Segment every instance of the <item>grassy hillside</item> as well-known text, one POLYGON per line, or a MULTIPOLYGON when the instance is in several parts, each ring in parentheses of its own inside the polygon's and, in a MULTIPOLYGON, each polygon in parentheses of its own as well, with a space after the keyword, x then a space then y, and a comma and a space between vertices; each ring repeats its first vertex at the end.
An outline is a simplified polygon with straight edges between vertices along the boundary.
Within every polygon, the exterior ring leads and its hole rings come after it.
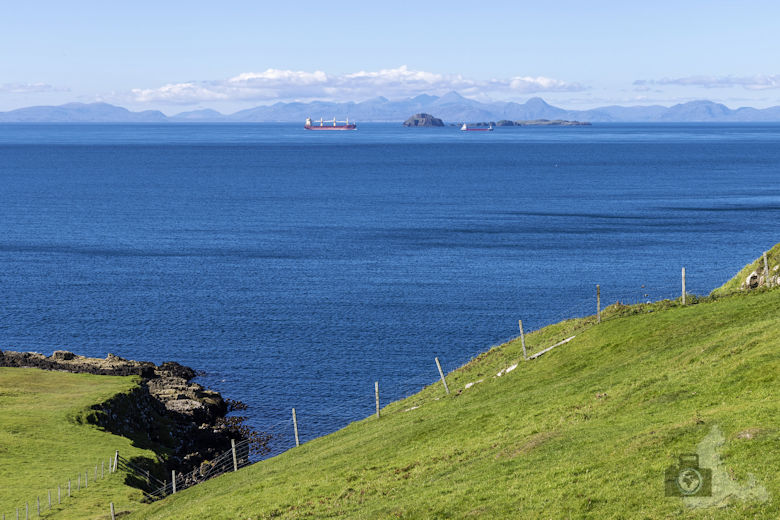
MULTIPOLYGON (((763 258, 759 257, 753 262, 747 265, 736 275, 722 286, 713 291, 712 295, 717 296, 721 296, 740 291, 742 285, 745 281, 748 275, 754 271, 757 271, 763 275, 764 265, 763 258)), ((767 262, 770 273, 770 277, 777 275, 780 268, 780 242, 767 252, 767 262)))
POLYGON ((114 502, 118 512, 140 507, 141 492, 124 485, 124 474, 107 475, 108 458, 117 450, 126 457, 154 454, 132 447, 128 439, 116 436, 85 423, 84 419, 89 407, 121 392, 126 392, 136 384, 135 378, 99 376, 47 371, 29 368, 0 368, 0 513, 10 520, 15 517, 16 507, 20 508, 20 516, 24 518, 25 501, 30 505, 30 518, 36 518, 36 496, 41 496, 42 518, 99 518, 107 514, 110 500, 114 502), (106 460, 105 479, 94 481, 94 466, 106 460), (73 497, 66 498, 67 480, 71 478, 73 497), (62 505, 56 505, 58 483, 62 491, 62 505), (90 469, 87 489, 83 488, 84 471, 90 469), (47 490, 52 490, 53 508, 49 511, 47 490), (82 490, 76 491, 78 474, 82 480, 82 490))
POLYGON ((533 361, 523 361, 519 340, 496 347, 447 377, 453 394, 445 396, 440 382, 385 408, 381 419, 370 417, 262 463, 210 481, 138 510, 131 518, 171 519, 348 518, 661 518, 780 518, 780 384, 780 289, 713 299, 683 308, 671 301, 642 306, 610 308, 603 323, 595 324, 593 318, 566 321, 527 335, 529 350, 537 351, 574 334, 576 338, 533 361), (677 463, 678 455, 697 451, 714 472, 714 498, 708 500, 664 496, 664 469, 677 463), (499 377, 494 375, 517 362, 517 368, 499 377), (466 383, 484 381, 464 390, 466 383))

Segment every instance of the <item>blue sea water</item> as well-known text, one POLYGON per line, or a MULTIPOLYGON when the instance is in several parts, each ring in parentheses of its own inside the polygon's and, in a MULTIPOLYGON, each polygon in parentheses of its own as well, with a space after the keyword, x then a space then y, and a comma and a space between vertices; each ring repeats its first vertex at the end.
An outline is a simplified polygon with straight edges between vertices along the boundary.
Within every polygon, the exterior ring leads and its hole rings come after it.
POLYGON ((259 429, 288 418, 291 406, 297 409, 303 440, 326 433, 373 412, 373 381, 379 381, 384 403, 402 397, 437 379, 434 355, 450 370, 515 334, 519 317, 529 330, 569 317, 594 313, 596 283, 601 285, 603 303, 679 296, 681 267, 686 266, 689 291, 704 294, 727 280, 741 267, 780 240, 780 125, 600 125, 566 128, 499 128, 492 132, 463 133, 454 128, 412 130, 389 124, 363 124, 357 132, 305 132, 298 124, 206 125, 30 125, 0 125, 0 348, 50 353, 57 348, 102 358, 109 352, 128 358, 156 361, 175 360, 206 372, 199 381, 249 405, 250 422, 259 429))

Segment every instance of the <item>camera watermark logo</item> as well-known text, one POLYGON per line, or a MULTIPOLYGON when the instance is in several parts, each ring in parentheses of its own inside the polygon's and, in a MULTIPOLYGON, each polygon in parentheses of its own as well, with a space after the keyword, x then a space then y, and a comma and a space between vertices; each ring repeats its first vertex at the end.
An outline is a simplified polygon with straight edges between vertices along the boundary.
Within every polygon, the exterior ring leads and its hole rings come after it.
POLYGON ((681 497, 684 504, 689 508, 701 508, 724 507, 736 501, 748 501, 766 503, 770 497, 766 488, 758 482, 754 475, 749 473, 746 479, 740 482, 730 476, 718 453, 719 449, 726 443, 726 439, 719 427, 715 424, 698 445, 695 453, 678 455, 678 463, 666 468, 664 475, 665 496, 681 497))
POLYGON ((678 465, 673 465, 667 468, 665 472, 665 496, 680 496, 684 497, 693 496, 712 496, 712 470, 709 468, 704 468, 700 467, 698 454, 684 454, 679 456, 679 461, 678 465))

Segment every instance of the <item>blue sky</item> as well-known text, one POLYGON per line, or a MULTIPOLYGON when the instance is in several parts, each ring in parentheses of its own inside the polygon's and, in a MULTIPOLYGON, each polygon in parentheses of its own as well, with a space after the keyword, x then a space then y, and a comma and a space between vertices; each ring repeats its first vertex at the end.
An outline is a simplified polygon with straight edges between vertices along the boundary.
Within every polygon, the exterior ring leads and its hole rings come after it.
POLYGON ((215 1, 49 2, 31 0, 5 4, 0 21, 0 111, 37 104, 104 101, 134 109, 157 108, 169 113, 208 107, 225 112, 278 101, 322 99, 358 101, 381 95, 391 98, 456 91, 479 100, 510 100, 522 102, 536 95, 565 108, 586 108, 609 104, 672 104, 697 99, 709 99, 733 106, 780 106, 780 3, 767 1, 743 2, 692 1, 618 2, 607 1, 373 2, 267 2, 215 1))

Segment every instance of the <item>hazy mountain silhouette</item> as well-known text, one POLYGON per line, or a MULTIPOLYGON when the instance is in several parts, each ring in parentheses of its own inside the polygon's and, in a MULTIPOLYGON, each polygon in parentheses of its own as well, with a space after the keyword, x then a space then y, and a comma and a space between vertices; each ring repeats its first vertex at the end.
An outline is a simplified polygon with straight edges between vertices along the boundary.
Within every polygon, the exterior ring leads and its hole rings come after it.
POLYGON ((731 109, 722 104, 704 100, 688 102, 668 107, 658 105, 648 106, 608 106, 585 110, 569 110, 553 106, 537 96, 523 103, 511 102, 482 102, 464 97, 455 91, 441 96, 422 94, 412 98, 391 100, 381 96, 358 102, 332 102, 324 101, 277 103, 250 108, 226 115, 209 108, 184 112, 168 117, 156 110, 132 112, 124 108, 104 103, 70 103, 58 106, 35 106, 0 113, 0 122, 250 122, 302 122, 308 117, 315 119, 336 117, 361 122, 376 121, 401 122, 414 113, 428 113, 449 123, 508 120, 558 119, 598 122, 780 122, 780 106, 761 109, 746 107, 731 109))
POLYGON ((38 106, 22 108, 6 112, 0 112, 0 122, 164 122, 169 119, 161 112, 154 110, 150 110, 139 112, 132 112, 124 108, 104 103, 69 103, 64 105, 54 106, 38 106))

